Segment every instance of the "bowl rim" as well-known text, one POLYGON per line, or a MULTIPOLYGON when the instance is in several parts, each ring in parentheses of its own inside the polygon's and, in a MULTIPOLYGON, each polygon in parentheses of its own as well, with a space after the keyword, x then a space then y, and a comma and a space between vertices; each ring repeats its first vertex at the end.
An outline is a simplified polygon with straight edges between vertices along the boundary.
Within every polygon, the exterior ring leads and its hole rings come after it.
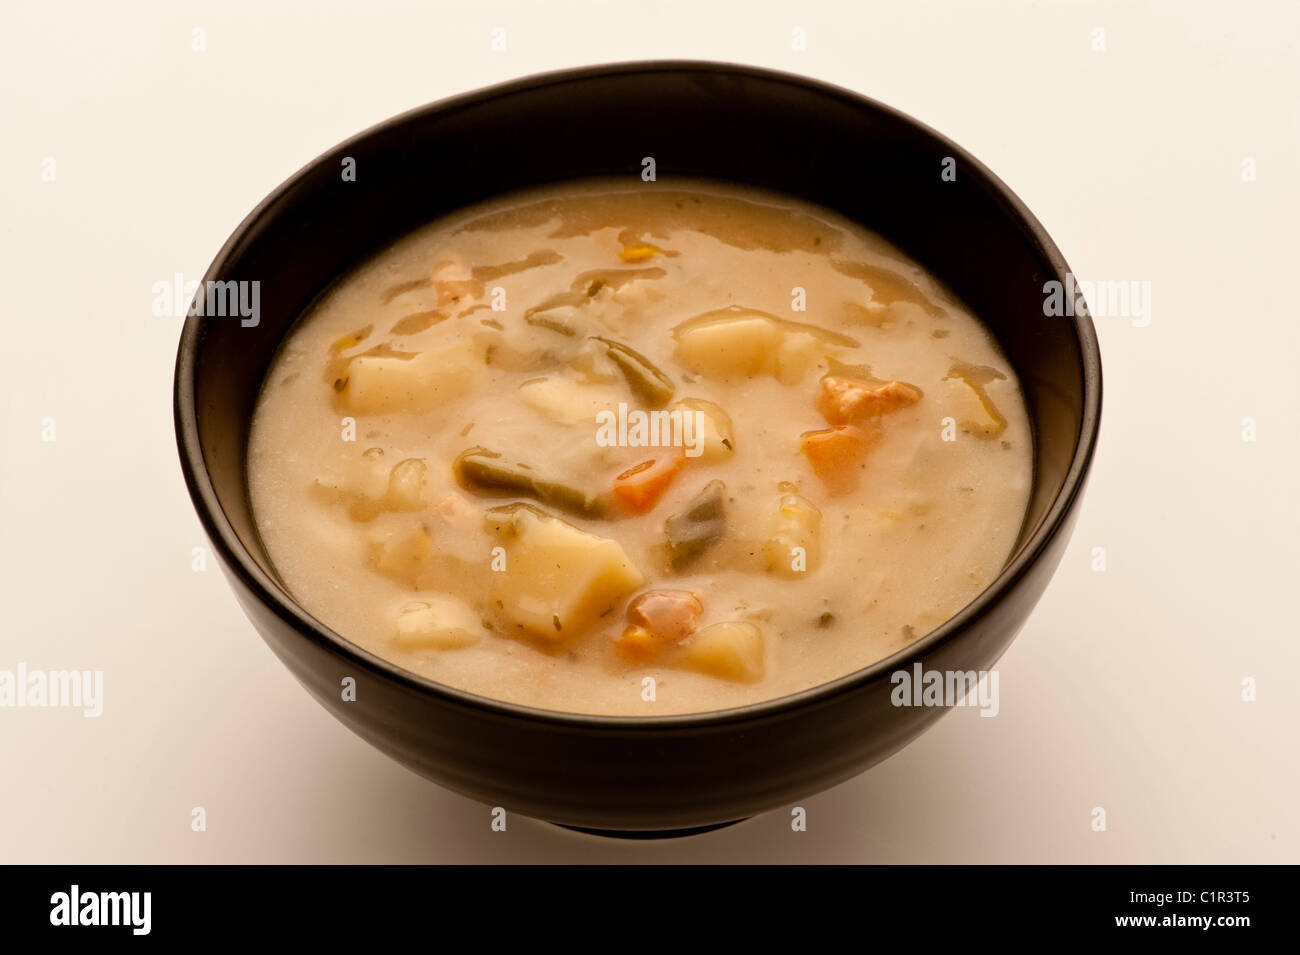
MULTIPOLYGON (((184 478, 203 528, 230 574, 301 636, 371 674, 446 703, 477 710, 478 715, 503 720, 519 720, 578 730, 619 732, 700 729, 784 718, 801 708, 823 704, 864 687, 897 670, 909 667, 983 618, 1030 571, 1065 525, 1065 520, 1082 491, 1099 435, 1102 389, 1100 353, 1095 328, 1089 316, 1076 313, 1073 323, 1081 359, 1079 370, 1084 389, 1080 434, 1061 488, 1034 533, 983 591, 943 624, 893 654, 830 681, 791 694, 727 709, 647 716, 589 714, 547 709, 491 698, 423 677, 356 645, 312 616, 257 564, 229 522, 208 474, 198 434, 195 394, 195 370, 203 326, 200 317, 186 317, 179 340, 173 386, 175 432, 184 478)), ((687 58, 618 62, 547 71, 461 93, 407 110, 370 126, 311 160, 267 195, 238 225, 205 272, 204 283, 218 278, 258 222, 321 162, 380 132, 423 117, 466 108, 497 97, 590 79, 633 74, 696 73, 719 74, 781 83, 879 112, 928 136, 984 181, 987 192, 1052 266, 1055 279, 1070 272, 1063 255, 1043 227, 1014 192, 975 157, 943 135, 900 110, 844 87, 795 73, 738 63, 687 58)))

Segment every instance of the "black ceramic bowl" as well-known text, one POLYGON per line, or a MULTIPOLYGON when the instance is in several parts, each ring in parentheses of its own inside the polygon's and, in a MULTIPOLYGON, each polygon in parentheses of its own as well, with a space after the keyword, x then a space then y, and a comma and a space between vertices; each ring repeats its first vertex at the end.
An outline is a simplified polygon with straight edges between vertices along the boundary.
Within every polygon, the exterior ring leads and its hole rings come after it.
POLYGON ((858 774, 914 739, 945 710, 891 705, 889 673, 920 661, 927 670, 990 669, 1023 625, 1059 562, 1078 506, 1099 426, 1102 374, 1094 329, 1087 317, 1044 317, 1044 282, 1064 279, 1068 267, 1050 238, 1010 190, 964 150, 908 117, 861 96, 808 79, 753 68, 697 62, 658 62, 587 68, 529 78, 423 107, 376 126, 323 155, 281 186, 247 217, 217 256, 204 281, 260 281, 260 317, 255 326, 235 318, 189 318, 181 334, 175 379, 175 419, 183 471, 195 506, 243 608, 268 644, 312 695, 358 735, 432 781, 483 802, 569 826, 625 831, 687 830, 720 824, 789 803, 858 774), (639 176, 645 156, 655 157, 659 182, 678 176, 705 176, 776 189, 830 207, 880 232, 940 277, 992 328, 1022 382, 1033 430, 1036 458, 1032 498, 1013 555, 996 581, 957 616, 893 657, 807 692, 747 707, 695 715, 638 718, 571 715, 498 702, 429 681, 373 656, 311 617, 281 585, 255 530, 246 487, 245 456, 254 402, 276 348, 313 299, 343 273, 406 231, 453 209, 521 187, 598 174, 639 176), (345 677, 356 679, 355 702, 342 700, 345 677), (940 176, 945 157, 955 159, 955 182, 940 176), (347 157, 355 161, 355 182, 340 174, 347 157))

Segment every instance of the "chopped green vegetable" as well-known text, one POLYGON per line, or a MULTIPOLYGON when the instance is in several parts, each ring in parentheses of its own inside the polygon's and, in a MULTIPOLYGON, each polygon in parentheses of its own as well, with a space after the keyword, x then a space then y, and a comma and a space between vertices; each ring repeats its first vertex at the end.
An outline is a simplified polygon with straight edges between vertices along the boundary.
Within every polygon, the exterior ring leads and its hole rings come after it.
POLYGON ((572 306, 563 303, 554 305, 544 303, 543 305, 525 312, 524 319, 527 324, 546 328, 567 336, 572 336, 577 333, 574 326, 575 310, 572 306))
POLYGON ((672 380, 643 355, 623 343, 593 335, 592 340, 603 346, 608 356, 624 376, 634 393, 651 408, 663 407, 672 399, 675 389, 672 380))
POLYGON ((489 508, 484 512, 485 528, 488 533, 500 538, 509 538, 517 535, 523 514, 528 514, 535 518, 542 520, 548 519, 552 516, 528 502, 516 502, 489 508))
POLYGON ((523 494, 560 509, 588 517, 604 516, 608 503, 601 498, 560 482, 548 479, 536 473, 530 465, 508 460, 498 453, 482 447, 475 447, 462 452, 453 463, 453 471, 460 485, 469 490, 523 494))
POLYGON ((669 563, 674 570, 682 570, 698 559, 708 548, 724 537, 726 530, 724 503, 725 486, 721 480, 712 480, 688 504, 684 510, 669 518, 664 525, 669 547, 669 563))

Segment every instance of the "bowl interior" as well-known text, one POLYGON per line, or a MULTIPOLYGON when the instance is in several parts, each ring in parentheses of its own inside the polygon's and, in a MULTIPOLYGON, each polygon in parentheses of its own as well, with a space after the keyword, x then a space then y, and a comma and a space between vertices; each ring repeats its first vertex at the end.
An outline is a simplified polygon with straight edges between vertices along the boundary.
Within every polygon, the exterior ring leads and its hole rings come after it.
POLYGON ((1036 446, 1033 490, 1015 551, 1025 548, 1048 517, 1074 467, 1079 440, 1095 425, 1097 376, 1094 339, 1087 319, 1045 318, 1043 284, 1064 277, 1066 266, 1052 243, 1009 191, 964 151, 898 113, 849 93, 792 77, 743 68, 681 63, 592 68, 526 80, 416 110, 364 133, 311 163, 257 208, 217 257, 205 280, 260 281, 260 322, 247 328, 236 318, 189 319, 182 339, 178 383, 193 375, 193 419, 204 467, 221 511, 251 559, 272 579, 278 579, 256 532, 246 488, 245 454, 255 399, 274 352, 295 320, 329 285, 361 260, 409 230, 443 213, 510 190, 570 178, 598 175, 640 176, 643 157, 654 157, 660 183, 677 176, 702 176, 767 187, 825 205, 879 232, 942 279, 990 327, 1021 378, 1036 446), (956 180, 941 177, 945 157, 955 159, 956 180), (355 162, 355 180, 341 174, 348 158, 355 162))

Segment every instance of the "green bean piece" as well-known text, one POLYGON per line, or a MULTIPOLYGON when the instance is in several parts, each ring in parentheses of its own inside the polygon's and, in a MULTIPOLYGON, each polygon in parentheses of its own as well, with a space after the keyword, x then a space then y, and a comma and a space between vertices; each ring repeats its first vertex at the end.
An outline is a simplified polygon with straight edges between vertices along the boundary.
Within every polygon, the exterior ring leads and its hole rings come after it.
POLYGON ((725 536, 726 526, 724 507, 725 486, 721 480, 712 480, 688 504, 685 509, 667 520, 665 526, 671 567, 675 570, 682 570, 697 560, 706 550, 725 536))
POLYGON ((515 502, 490 508, 484 512, 484 526, 486 531, 493 536, 503 539, 513 538, 518 535, 520 524, 520 514, 529 513, 540 520, 555 520, 553 516, 531 504, 526 502, 515 502))
POLYGON ((566 336, 574 336, 576 331, 573 325, 572 303, 562 302, 558 304, 545 303, 541 306, 526 311, 523 318, 527 324, 546 328, 566 336), (566 314, 560 312, 560 308, 569 307, 570 311, 566 314))
POLYGON ((545 504, 586 517, 602 517, 606 512, 607 502, 582 490, 537 474, 530 465, 508 460, 498 453, 477 445, 461 453, 453 463, 453 471, 460 485, 469 490, 519 494, 531 497, 545 504))
POLYGON ((675 386, 671 379, 642 354, 619 342, 594 335, 591 339, 603 345, 609 357, 619 369, 636 395, 651 408, 663 407, 671 400, 675 391, 675 386))

